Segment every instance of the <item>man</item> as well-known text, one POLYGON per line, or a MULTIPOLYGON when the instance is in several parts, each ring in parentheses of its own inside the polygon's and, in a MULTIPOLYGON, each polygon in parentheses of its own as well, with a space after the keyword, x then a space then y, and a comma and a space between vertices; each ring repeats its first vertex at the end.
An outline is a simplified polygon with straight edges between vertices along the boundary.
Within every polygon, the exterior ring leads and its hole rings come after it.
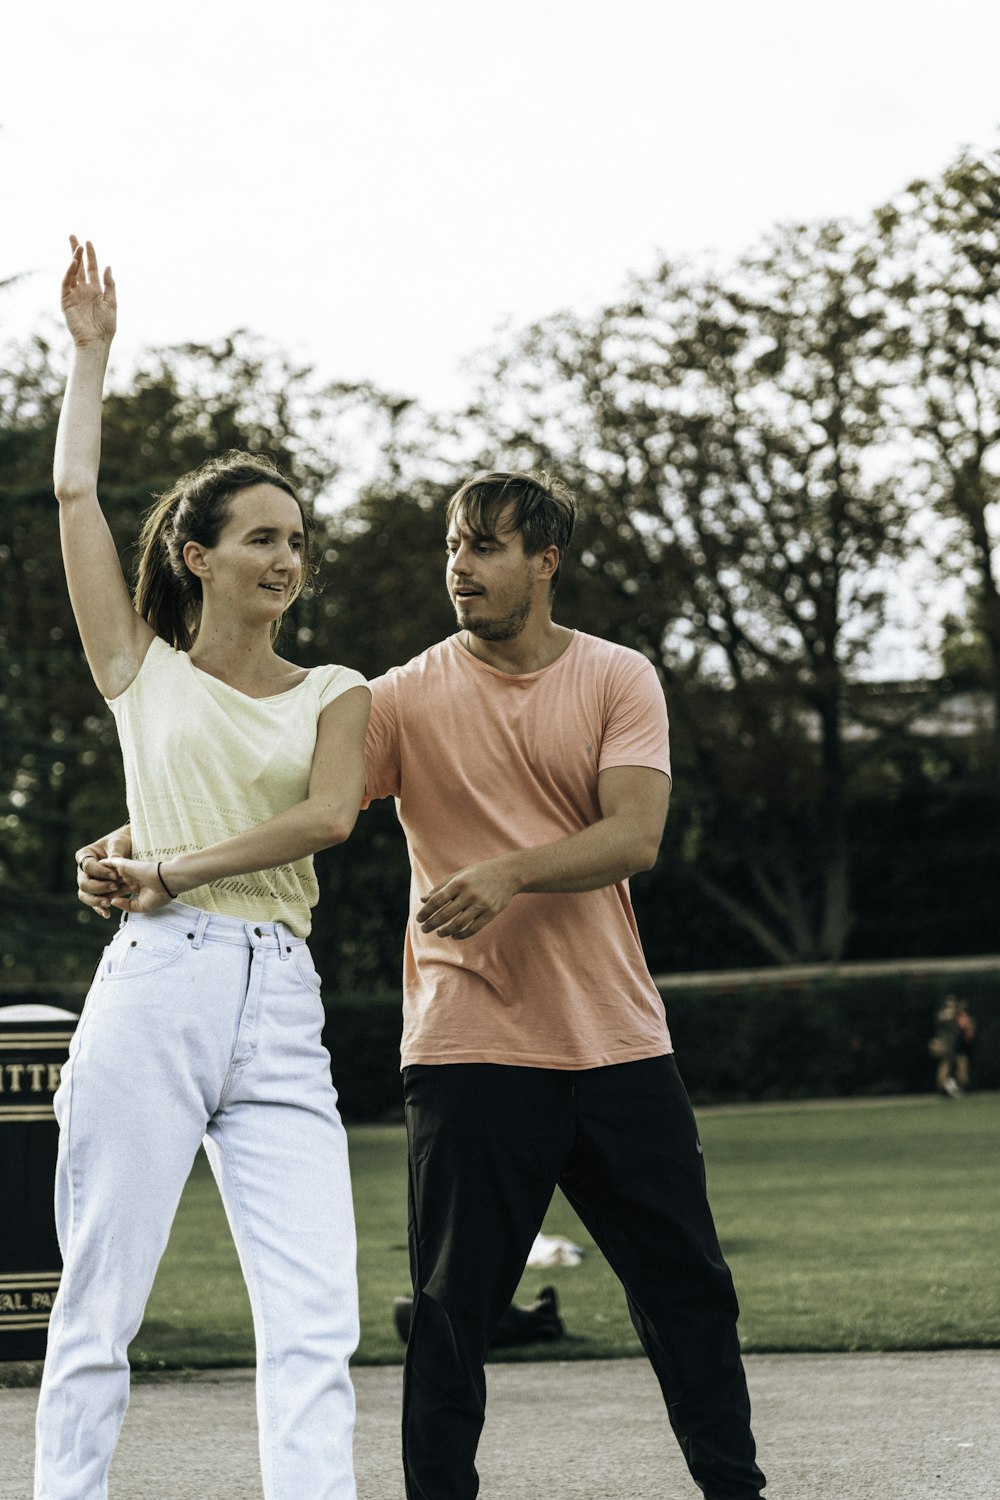
POLYGON ((551 619, 552 595, 575 522, 575 503, 561 484, 530 475, 494 473, 470 479, 448 504, 447 580, 457 617, 458 633, 375 682, 366 756, 367 800, 394 796, 412 860, 411 906, 405 941, 402 1062, 410 1165, 410 1253, 414 1295, 404 1377, 403 1454, 408 1500, 472 1500, 479 1488, 474 1459, 485 1415, 485 1355, 491 1332, 511 1301, 532 1242, 558 1183, 624 1284, 633 1323, 661 1385, 670 1421, 694 1479, 708 1500, 752 1500, 762 1489, 736 1329, 737 1303, 707 1202, 703 1159, 690 1106, 675 1066, 660 998, 646 968, 628 894, 627 877, 655 863, 667 811, 670 775, 666 710, 655 672, 641 654, 560 626, 551 619))

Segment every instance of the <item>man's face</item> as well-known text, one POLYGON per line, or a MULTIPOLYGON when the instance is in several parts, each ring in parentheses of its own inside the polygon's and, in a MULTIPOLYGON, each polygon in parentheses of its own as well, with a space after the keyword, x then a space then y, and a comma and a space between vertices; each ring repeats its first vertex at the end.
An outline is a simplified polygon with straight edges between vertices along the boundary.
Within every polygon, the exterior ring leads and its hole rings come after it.
POLYGON ((509 510, 499 516, 495 536, 483 536, 471 530, 462 513, 457 514, 450 526, 447 538, 447 586, 456 612, 457 624, 482 640, 509 640, 519 635, 527 622, 536 596, 539 559, 525 556, 521 534, 507 525, 509 510))

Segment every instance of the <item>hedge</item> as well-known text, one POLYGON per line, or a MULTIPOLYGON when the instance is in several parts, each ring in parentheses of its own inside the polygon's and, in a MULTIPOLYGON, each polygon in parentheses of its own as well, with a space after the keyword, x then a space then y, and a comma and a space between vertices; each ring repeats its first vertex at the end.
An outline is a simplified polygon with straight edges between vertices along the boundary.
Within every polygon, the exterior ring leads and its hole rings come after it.
MULTIPOLYGON (((697 1104, 929 1092, 934 1086, 935 1061, 927 1052, 936 1013, 949 992, 964 997, 977 1023, 976 1049, 972 1061, 972 1083, 975 1088, 1000 1089, 1000 959, 984 959, 975 963, 887 966, 878 974, 861 965, 808 976, 781 970, 671 978, 661 985, 679 1066, 693 1100, 697 1104)), ((330 1052, 344 1118, 349 1122, 401 1120, 402 1094, 399 1071, 400 999, 398 991, 325 994, 324 1042, 330 1052)), ((80 1011, 85 991, 82 986, 0 987, 0 1006, 30 1000, 80 1011)))
POLYGON ((920 1093, 933 1089, 936 1061, 927 1051, 938 1011, 948 993, 963 996, 976 1022, 977 1034, 971 1065, 972 1085, 978 1088, 1000 1088, 1000 967, 957 973, 906 971, 856 977, 843 969, 831 976, 800 980, 775 978, 738 984, 719 975, 715 985, 672 986, 665 994, 668 1021, 681 1069, 693 1100, 699 1103, 920 1093))
POLYGON ((398 1121, 403 1119, 402 1084, 400 1072, 401 994, 394 990, 324 995, 326 1018, 322 1040, 330 1053, 333 1078, 338 1090, 340 1111, 346 1122, 398 1121))
MULTIPOLYGON (((880 973, 844 966, 825 976, 793 978, 794 971, 767 970, 756 977, 723 974, 671 980, 661 987, 678 1062, 692 1100, 700 1104, 749 1101, 919 1093, 933 1089, 936 1062, 927 1051, 937 1012, 948 993, 964 997, 978 1025, 971 1081, 976 1088, 1000 1088, 1000 960, 984 960, 982 969, 929 963, 880 973)), ((386 992, 328 998, 324 1039, 330 1051, 345 1119, 355 1121, 402 1118, 399 1071, 400 1001, 397 993, 386 992)))

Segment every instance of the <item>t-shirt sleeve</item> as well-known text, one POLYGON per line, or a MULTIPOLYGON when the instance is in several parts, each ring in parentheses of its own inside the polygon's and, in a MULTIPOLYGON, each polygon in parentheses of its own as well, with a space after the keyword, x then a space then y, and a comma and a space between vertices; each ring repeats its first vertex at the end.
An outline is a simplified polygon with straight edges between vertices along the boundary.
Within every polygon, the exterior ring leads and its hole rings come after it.
POLYGON ((651 663, 640 658, 613 673, 610 688, 610 698, 599 757, 599 770, 623 766, 650 767, 671 776, 667 707, 661 686, 651 663))
POLYGON ((390 674, 372 680, 371 685, 373 699, 365 747, 366 789, 362 806, 366 808, 371 801, 400 794, 400 763, 395 684, 390 674))
POLYGON ((158 635, 151 640, 139 669, 132 681, 114 698, 105 698, 105 701, 114 714, 117 705, 121 705, 139 690, 135 687, 141 676, 146 682, 156 672, 167 669, 180 654, 158 635))
POLYGON ((353 669, 341 666, 332 666, 327 669, 326 679, 320 688, 319 705, 321 711, 346 692, 355 687, 369 685, 362 674, 353 669))

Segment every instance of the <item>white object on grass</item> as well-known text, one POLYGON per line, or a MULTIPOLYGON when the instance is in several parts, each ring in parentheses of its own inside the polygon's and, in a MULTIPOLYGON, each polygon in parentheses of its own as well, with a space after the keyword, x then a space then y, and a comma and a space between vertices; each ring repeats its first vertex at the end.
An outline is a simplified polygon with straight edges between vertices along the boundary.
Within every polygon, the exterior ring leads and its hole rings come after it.
POLYGON ((527 1267, 575 1266, 581 1263, 584 1249, 563 1237, 539 1233, 533 1242, 527 1261, 527 1267))

